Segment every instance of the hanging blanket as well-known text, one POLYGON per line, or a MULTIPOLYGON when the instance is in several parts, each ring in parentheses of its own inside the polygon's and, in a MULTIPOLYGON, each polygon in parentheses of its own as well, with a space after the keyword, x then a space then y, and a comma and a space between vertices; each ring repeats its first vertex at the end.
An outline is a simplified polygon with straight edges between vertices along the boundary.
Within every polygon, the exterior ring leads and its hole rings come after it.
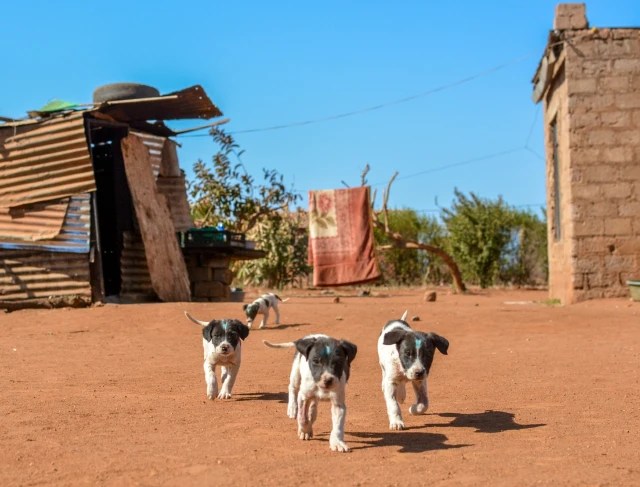
POLYGON ((313 286, 335 286, 362 283, 374 280, 381 276, 374 256, 374 241, 372 229, 369 187, 359 187, 346 189, 309 191, 309 260, 314 269, 313 276, 313 286))

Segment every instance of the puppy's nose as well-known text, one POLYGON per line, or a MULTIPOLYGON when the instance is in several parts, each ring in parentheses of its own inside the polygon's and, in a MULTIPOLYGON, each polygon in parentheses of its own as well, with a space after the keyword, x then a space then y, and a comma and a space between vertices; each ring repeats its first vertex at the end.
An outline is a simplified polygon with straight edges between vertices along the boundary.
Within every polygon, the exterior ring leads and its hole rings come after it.
POLYGON ((229 349, 230 348, 226 345, 222 345, 221 347, 221 351, 223 352, 227 352, 229 349))
POLYGON ((324 382, 325 387, 330 387, 333 383, 333 378, 329 377, 327 377, 323 379, 323 384, 324 382))
POLYGON ((422 379, 426 375, 426 371, 425 370, 415 371, 415 377, 418 379, 422 379))

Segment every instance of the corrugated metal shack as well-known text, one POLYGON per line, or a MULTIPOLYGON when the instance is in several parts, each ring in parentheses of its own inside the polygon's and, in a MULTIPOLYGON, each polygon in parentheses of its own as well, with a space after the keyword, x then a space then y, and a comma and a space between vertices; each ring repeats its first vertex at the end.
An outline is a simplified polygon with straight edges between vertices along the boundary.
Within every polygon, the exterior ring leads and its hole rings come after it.
POLYGON ((112 299, 124 302, 151 300, 176 301, 229 299, 230 259, 262 257, 262 252, 236 247, 212 249, 181 249, 175 233, 188 231, 193 225, 189 212, 184 174, 179 166, 175 141, 169 137, 177 135, 162 121, 180 119, 209 119, 223 115, 199 85, 166 95, 143 98, 112 100, 85 107, 48 112, 31 112, 29 119, 0 122, 0 308, 79 305, 112 299))

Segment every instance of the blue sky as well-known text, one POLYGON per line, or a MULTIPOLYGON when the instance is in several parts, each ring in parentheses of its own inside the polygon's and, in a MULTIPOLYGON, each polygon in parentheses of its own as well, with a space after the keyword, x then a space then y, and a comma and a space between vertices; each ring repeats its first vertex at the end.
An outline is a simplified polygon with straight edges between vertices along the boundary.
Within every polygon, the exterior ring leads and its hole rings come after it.
MULTIPOLYGON (((36 1, 4 2, 0 15, 0 43, 3 47, 0 81, 0 115, 18 117, 56 97, 81 103, 90 102, 94 87, 111 82, 130 81, 154 85, 162 94, 199 83, 231 121, 227 126, 245 152, 242 160, 249 171, 259 176, 263 167, 277 169, 305 198, 308 190, 358 185, 363 166, 370 163, 369 181, 380 193, 394 171, 400 172, 389 199, 392 207, 410 207, 434 216, 438 206, 449 207, 455 187, 490 199, 501 195, 510 204, 537 211, 545 202, 542 113, 531 101, 531 80, 546 43, 557 2, 548 0, 456 1, 332 1, 317 2, 213 1, 36 1), (245 131, 327 118, 380 105, 385 107, 346 117, 278 130, 245 131), (417 94, 423 95, 403 103, 390 103, 417 94)), ((588 0, 586 13, 592 27, 640 26, 640 6, 637 0, 588 0)), ((209 137, 181 137, 180 161, 188 176, 196 159, 210 160, 216 149, 209 137)), ((179 127, 200 124, 194 120, 179 127)))

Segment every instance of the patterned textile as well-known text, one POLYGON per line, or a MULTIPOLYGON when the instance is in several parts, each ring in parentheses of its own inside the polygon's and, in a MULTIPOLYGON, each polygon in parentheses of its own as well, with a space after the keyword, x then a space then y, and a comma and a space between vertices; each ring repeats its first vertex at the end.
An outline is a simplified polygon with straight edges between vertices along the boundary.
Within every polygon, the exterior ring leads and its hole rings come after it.
POLYGON ((368 186, 344 189, 309 191, 309 261, 314 267, 313 286, 335 286, 362 283, 374 280, 381 276, 375 258, 369 192, 368 186))

